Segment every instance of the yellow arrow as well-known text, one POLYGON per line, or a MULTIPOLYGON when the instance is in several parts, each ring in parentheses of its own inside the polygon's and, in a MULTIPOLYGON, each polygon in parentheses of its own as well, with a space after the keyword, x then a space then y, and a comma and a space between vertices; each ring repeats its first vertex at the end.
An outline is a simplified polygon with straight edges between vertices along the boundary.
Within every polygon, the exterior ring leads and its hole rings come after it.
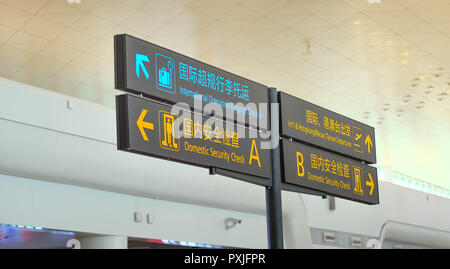
POLYGON ((365 140, 365 143, 368 147, 368 153, 370 153, 371 149, 372 146, 373 148, 373 144, 369 135, 368 134, 365 140))
POLYGON ((147 141, 149 140, 146 133, 145 134, 144 128, 152 130, 154 129, 154 127, 153 123, 145 122, 144 119, 148 111, 149 110, 143 109, 136 123, 139 129, 144 140, 147 141))
POLYGON ((370 179, 370 183, 369 181, 366 181, 366 185, 372 188, 370 190, 370 195, 372 195, 374 187, 374 183, 372 177, 370 173, 368 173, 370 179))

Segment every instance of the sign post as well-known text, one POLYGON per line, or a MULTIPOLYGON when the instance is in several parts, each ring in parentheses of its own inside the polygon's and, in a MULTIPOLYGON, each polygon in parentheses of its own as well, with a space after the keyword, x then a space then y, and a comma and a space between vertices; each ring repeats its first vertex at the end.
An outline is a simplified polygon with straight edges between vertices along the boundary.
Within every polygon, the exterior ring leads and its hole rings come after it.
POLYGON ((130 93, 116 96, 117 130, 118 149, 125 151, 208 168, 211 174, 220 174, 266 187, 266 212, 268 247, 272 249, 283 249, 282 202, 281 189, 321 196, 331 195, 368 204, 379 204, 377 170, 364 163, 376 163, 374 128, 263 85, 137 38, 124 34, 114 36, 115 66, 115 88, 130 93))
POLYGON ((282 212, 281 185, 280 151, 279 141, 280 143, 278 129, 279 122, 277 90, 274 88, 269 88, 269 98, 271 106, 270 108, 271 134, 272 150, 271 148, 272 158, 272 187, 266 187, 266 210, 268 242, 269 249, 283 249, 283 235, 282 212))

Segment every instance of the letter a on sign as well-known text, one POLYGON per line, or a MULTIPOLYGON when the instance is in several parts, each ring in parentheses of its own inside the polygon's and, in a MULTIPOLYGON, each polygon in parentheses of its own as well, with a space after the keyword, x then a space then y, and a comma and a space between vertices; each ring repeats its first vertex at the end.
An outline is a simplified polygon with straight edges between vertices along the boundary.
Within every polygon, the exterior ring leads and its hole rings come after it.
POLYGON ((252 160, 255 159, 258 161, 258 167, 261 167, 258 151, 257 149, 255 140, 253 138, 252 143, 250 155, 249 164, 250 165, 252 164, 252 160))

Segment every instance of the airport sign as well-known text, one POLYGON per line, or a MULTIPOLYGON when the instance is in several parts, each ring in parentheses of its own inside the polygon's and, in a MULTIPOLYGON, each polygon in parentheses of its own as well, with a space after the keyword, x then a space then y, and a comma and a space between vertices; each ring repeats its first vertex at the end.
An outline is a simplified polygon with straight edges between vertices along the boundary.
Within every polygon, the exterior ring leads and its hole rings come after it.
MULTIPOLYGON (((233 117, 227 119, 260 129, 270 129, 268 118, 268 90, 266 86, 239 76, 151 43, 126 34, 114 35, 115 73, 115 88, 124 91, 174 103, 184 102, 193 108, 196 101, 201 102, 203 106, 207 104, 216 104, 221 108, 230 110, 233 117)), ((195 108, 196 110, 203 109, 203 107, 195 108)), ((221 117, 224 118, 225 112, 221 117)))
POLYGON ((271 161, 270 138, 267 132, 253 130, 242 126, 224 122, 215 118, 207 117, 193 112, 189 109, 175 108, 171 105, 128 94, 116 96, 117 129, 118 149, 121 150, 194 165, 204 167, 214 167, 257 177, 268 181, 271 176, 271 161), (267 149, 261 148, 265 141, 267 149))
POLYGON ((335 154, 299 143, 290 141, 286 139, 282 139, 281 157, 282 163, 282 180, 287 184, 291 184, 326 193, 330 195, 363 203, 370 204, 379 204, 377 169, 357 161, 335 154))
POLYGON ((373 127, 367 125, 329 110, 290 95, 283 92, 279 92, 280 114, 280 135, 289 138, 303 142, 340 154, 372 164, 376 162, 375 131, 373 127))

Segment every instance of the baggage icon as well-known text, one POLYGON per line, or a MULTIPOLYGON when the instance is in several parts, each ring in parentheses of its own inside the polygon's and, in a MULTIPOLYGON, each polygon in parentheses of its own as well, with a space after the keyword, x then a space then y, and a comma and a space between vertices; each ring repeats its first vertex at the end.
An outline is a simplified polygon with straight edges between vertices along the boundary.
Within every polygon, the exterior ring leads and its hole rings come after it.
POLYGON ((175 71, 175 64, 174 59, 158 53, 155 55, 156 59, 155 63, 156 65, 156 73, 157 77, 156 81, 156 85, 158 89, 166 92, 175 93, 175 79, 174 75, 175 71))
POLYGON ((166 69, 164 66, 163 68, 159 70, 159 85, 164 87, 171 88, 172 88, 171 83, 172 82, 171 79, 170 74, 166 69))

